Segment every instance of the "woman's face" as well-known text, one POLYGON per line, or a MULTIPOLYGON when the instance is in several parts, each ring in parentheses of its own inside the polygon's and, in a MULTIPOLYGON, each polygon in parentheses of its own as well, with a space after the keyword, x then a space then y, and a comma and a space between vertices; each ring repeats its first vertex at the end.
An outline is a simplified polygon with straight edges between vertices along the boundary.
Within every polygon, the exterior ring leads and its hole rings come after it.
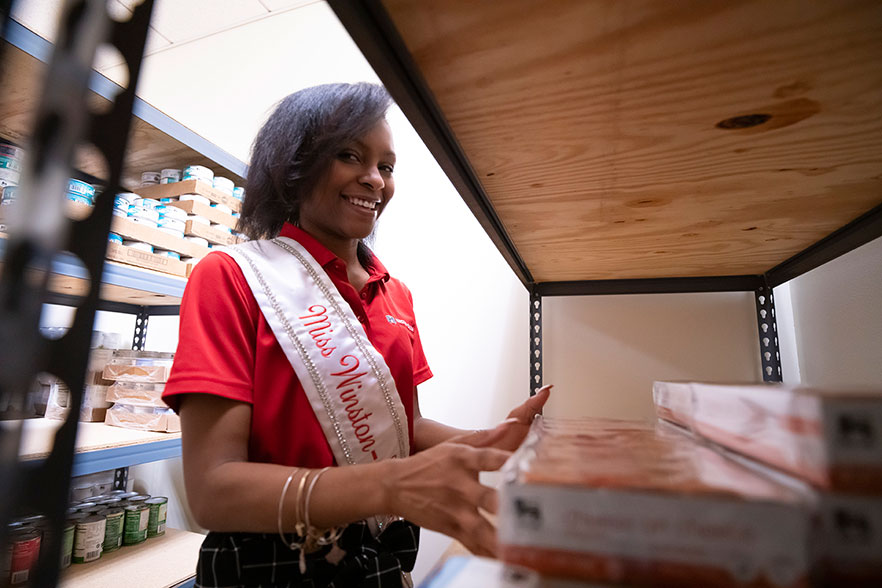
POLYGON ((328 239, 335 241, 363 239, 371 233, 377 218, 394 194, 393 169, 396 161, 389 124, 382 119, 367 133, 359 139, 344 147, 337 153, 325 177, 320 180, 315 189, 301 204, 299 214, 299 225, 321 241, 328 239))

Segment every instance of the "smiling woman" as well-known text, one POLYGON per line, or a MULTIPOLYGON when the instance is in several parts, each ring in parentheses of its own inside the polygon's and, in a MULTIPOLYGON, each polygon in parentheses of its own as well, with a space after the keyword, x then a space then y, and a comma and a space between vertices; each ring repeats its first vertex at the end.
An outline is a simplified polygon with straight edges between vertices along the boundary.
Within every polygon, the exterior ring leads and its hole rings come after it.
POLYGON ((421 417, 417 386, 432 376, 422 348, 410 290, 389 273, 364 242, 394 195, 395 150, 385 114, 391 99, 382 87, 369 84, 331 84, 300 91, 282 100, 255 140, 240 228, 254 240, 207 255, 191 275, 181 304, 179 345, 163 399, 181 414, 185 479, 189 503, 198 522, 210 531, 202 547, 196 586, 402 586, 415 561, 420 525, 454 536, 475 553, 491 556, 496 550, 495 529, 480 511, 496 512, 497 492, 478 483, 478 472, 498 469, 524 437, 531 419, 548 399, 547 388, 511 412, 509 420, 490 431, 461 431, 421 417))

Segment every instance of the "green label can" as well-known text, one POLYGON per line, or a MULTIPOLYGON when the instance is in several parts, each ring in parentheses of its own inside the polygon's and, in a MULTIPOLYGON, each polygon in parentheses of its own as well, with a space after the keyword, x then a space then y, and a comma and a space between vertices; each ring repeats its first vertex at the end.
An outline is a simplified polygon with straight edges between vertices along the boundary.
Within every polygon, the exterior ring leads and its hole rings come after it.
POLYGON ((99 514, 90 514, 78 520, 76 524, 72 557, 72 563, 85 563, 96 560, 100 557, 105 533, 106 520, 104 516, 99 514))
POLYGON ((125 512, 122 508, 116 507, 111 507, 102 512, 106 518, 106 525, 104 539, 102 547, 102 552, 110 552, 120 548, 122 545, 124 528, 125 512))
POLYGON ((132 545, 140 543, 146 540, 149 517, 149 507, 144 503, 137 505, 129 505, 124 508, 125 516, 123 542, 124 545, 132 545))
POLYGON ((73 520, 68 519, 65 523, 62 538, 60 569, 68 568, 71 565, 73 549, 76 524, 73 520))
POLYGON ((167 509, 168 497, 157 496, 147 500, 146 503, 149 507, 148 537, 155 537, 165 534, 167 514, 167 509))

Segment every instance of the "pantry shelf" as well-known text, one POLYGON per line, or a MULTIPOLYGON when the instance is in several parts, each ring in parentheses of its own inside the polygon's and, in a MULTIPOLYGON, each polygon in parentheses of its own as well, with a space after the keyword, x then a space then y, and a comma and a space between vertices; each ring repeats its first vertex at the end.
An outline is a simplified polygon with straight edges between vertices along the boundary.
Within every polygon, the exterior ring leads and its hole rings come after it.
MULTIPOLYGON (((72 476, 78 476, 177 457, 181 455, 181 433, 162 433, 129 429, 110 426, 103 423, 80 422, 78 425, 72 476)), ((23 430, 19 458, 23 461, 36 461, 44 459, 48 456, 54 443, 55 433, 61 426, 64 421, 42 418, 21 420, 23 430)), ((13 421, 6 421, 3 426, 7 427, 12 426, 13 421)))
POLYGON ((63 588, 107 588, 119 586, 122 578, 127 588, 182 588, 193 585, 199 549, 204 538, 202 534, 171 529, 167 529, 165 535, 149 539, 143 544, 123 547, 116 551, 103 555, 99 560, 84 564, 75 564, 63 571, 59 585, 63 588))
MULTIPOLYGON (((133 106, 133 124, 121 183, 130 189, 140 186, 140 175, 142 171, 201 164, 243 186, 247 172, 246 164, 142 100, 136 97, 133 106)), ((15 21, 10 20, 4 36, 2 81, 6 90, 0 98, 0 137, 23 145, 32 130, 37 104, 33 96, 39 96, 48 62, 53 48, 52 44, 15 21)), ((90 81, 96 112, 121 91, 120 86, 94 71, 90 81)), ((74 167, 98 179, 106 179, 105 166, 99 153, 83 150, 78 155, 74 167)))

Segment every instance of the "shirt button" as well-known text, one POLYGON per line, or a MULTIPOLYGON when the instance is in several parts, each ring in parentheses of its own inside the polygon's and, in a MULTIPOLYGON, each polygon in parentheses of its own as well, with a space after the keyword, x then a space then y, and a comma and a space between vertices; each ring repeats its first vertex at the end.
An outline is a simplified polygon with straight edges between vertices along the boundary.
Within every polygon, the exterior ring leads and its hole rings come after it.
POLYGON ((366 299, 367 298, 367 294, 366 292, 362 292, 360 295, 360 296, 362 299, 366 299))

